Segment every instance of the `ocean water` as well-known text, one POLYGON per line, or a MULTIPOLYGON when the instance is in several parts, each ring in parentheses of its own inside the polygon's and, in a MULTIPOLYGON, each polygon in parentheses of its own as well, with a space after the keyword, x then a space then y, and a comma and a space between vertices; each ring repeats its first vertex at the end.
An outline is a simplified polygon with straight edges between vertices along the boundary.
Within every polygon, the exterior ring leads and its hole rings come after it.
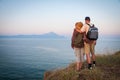
MULTIPOLYGON (((75 56, 73 51, 71 47, 71 43, 70 39, 48 39, 30 38, 0 38, 0 80, 43 80, 43 75, 45 71, 50 70, 51 70, 67 66, 70 63, 75 61, 75 56)), ((97 41, 96 50, 96 54, 107 54, 115 52, 120 50, 120 38, 112 38, 108 37, 110 38, 101 38, 97 41)))

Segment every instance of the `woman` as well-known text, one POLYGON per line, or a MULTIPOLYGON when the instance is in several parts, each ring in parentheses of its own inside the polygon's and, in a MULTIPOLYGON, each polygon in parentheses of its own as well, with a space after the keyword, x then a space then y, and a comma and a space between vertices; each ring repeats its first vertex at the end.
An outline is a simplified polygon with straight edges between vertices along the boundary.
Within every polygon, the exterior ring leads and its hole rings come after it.
POLYGON ((84 47, 83 34, 78 32, 77 30, 80 30, 82 28, 83 24, 82 22, 78 22, 75 24, 75 28, 73 32, 72 39, 71 47, 74 49, 74 52, 76 56, 76 62, 77 66, 76 64, 76 70, 79 71, 81 70, 82 64, 84 60, 84 47))

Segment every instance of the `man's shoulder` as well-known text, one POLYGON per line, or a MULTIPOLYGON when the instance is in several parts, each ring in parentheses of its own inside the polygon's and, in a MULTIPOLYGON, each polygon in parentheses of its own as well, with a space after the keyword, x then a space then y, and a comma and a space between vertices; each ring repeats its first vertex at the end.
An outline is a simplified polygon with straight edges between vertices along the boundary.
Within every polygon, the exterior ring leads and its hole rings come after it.
POLYGON ((90 26, 88 24, 84 24, 84 25, 82 26, 86 28, 90 26))
POLYGON ((87 27, 95 25, 91 23, 87 24, 86 23, 82 26, 87 27))
POLYGON ((86 22, 84 25, 83 23, 83 26, 87 26, 86 22))

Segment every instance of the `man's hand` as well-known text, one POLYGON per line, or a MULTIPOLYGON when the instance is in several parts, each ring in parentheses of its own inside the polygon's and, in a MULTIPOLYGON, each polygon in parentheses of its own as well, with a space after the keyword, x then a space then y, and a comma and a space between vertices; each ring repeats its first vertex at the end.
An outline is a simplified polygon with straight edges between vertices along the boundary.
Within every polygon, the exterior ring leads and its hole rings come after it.
POLYGON ((82 33, 84 33, 80 30, 76 29, 77 32, 82 33))

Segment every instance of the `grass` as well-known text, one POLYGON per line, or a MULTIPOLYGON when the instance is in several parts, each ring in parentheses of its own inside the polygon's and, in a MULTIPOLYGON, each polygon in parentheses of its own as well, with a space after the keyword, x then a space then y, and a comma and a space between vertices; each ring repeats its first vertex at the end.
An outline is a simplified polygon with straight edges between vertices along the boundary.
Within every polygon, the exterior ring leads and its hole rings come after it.
POLYGON ((76 64, 74 63, 72 63, 67 67, 63 69, 58 69, 53 71, 49 71, 45 72, 44 76, 44 80, 120 80, 120 68, 119 70, 120 66, 120 51, 116 52, 115 54, 107 55, 96 56, 97 67, 92 70, 88 70, 87 68, 83 67, 83 68, 80 72, 76 72, 75 68, 76 66, 76 64))

